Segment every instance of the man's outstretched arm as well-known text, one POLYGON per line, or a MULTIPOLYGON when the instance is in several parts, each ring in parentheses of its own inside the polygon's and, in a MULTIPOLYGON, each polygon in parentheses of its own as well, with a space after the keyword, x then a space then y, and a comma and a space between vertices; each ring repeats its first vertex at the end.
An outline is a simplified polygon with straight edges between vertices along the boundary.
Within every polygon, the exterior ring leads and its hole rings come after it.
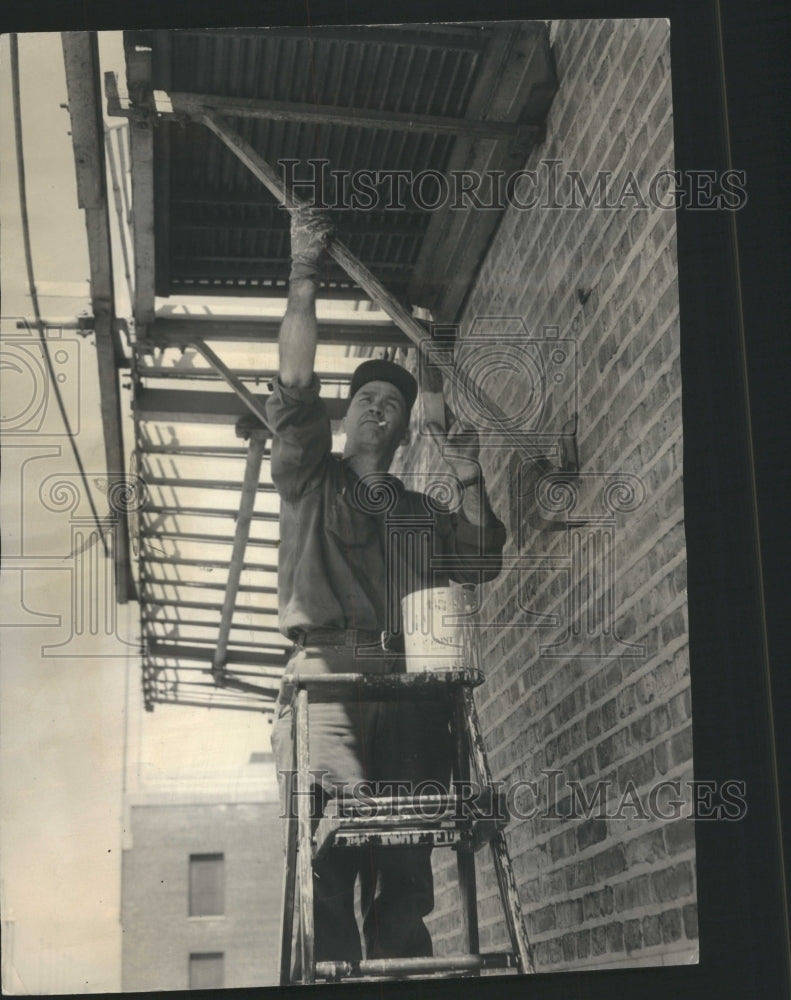
POLYGON ((315 303, 320 272, 319 266, 329 232, 329 225, 324 217, 314 209, 303 208, 294 210, 291 216, 291 247, 292 259, 287 307, 279 333, 279 369, 282 385, 289 387, 308 387, 311 383, 313 374, 317 341, 317 325, 315 303))

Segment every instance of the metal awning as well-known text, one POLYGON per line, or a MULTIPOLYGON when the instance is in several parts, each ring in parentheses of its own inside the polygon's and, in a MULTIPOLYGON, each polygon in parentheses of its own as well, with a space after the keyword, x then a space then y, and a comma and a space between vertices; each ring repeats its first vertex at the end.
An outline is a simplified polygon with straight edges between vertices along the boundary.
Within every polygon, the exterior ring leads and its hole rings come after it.
MULTIPOLYGON (((322 182, 300 190, 309 201, 314 190, 352 253, 401 300, 432 310, 437 321, 453 322, 501 212, 475 210, 466 196, 454 205, 455 183, 443 203, 440 179, 462 170, 484 178, 478 196, 485 198, 487 171, 501 171, 507 176, 523 167, 530 149, 542 138, 545 116, 557 85, 544 22, 504 22, 460 25, 416 25, 340 28, 127 32, 128 88, 133 104, 133 155, 149 176, 136 178, 140 199, 151 199, 155 294, 284 296, 289 266, 288 215, 224 144, 188 114, 198 104, 220 112, 270 165, 292 160, 293 179, 322 182), (345 208, 362 185, 355 210, 345 208)), ((320 291, 323 297, 363 298, 367 295, 333 262, 320 291)))
POLYGON ((418 305, 442 325, 455 320, 502 213, 452 203, 426 207, 429 188, 415 189, 409 177, 450 178, 464 170, 469 177, 519 171, 543 133, 543 123, 557 85, 544 22, 502 23, 217 31, 125 32, 127 105, 112 74, 105 82, 109 112, 127 117, 134 257, 133 326, 128 345, 134 405, 134 462, 144 503, 130 513, 132 546, 137 555, 145 704, 174 703, 266 710, 274 700, 289 644, 277 629, 278 498, 271 484, 263 403, 276 366, 277 300, 286 296, 289 264, 288 214, 262 180, 280 160, 294 161, 292 182, 315 176, 310 161, 323 160, 323 188, 297 191, 310 202, 320 194, 340 235, 320 289, 318 369, 332 420, 342 417, 351 372, 361 356, 399 356, 427 331, 411 314, 418 305), (367 170, 374 206, 343 208, 342 185, 367 170), (261 300, 246 316, 204 308, 203 300, 218 295, 261 300), (156 308, 156 298, 194 296, 194 309, 156 308), (405 177, 399 205, 393 206, 394 180, 405 177), (386 311, 372 311, 371 298, 386 311))

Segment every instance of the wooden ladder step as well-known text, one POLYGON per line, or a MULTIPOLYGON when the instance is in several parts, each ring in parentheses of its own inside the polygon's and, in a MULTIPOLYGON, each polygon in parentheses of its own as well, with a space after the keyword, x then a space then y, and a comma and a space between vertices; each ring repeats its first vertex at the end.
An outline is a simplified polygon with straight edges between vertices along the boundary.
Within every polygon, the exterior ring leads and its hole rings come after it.
POLYGON ((451 975, 490 969, 500 969, 519 968, 514 954, 507 952, 492 952, 494 953, 471 954, 437 957, 366 959, 354 962, 344 961, 320 961, 316 963, 316 977, 331 980, 368 977, 389 977, 425 976, 439 973, 451 975))
POLYGON ((387 846, 460 846, 475 850, 488 843, 495 834, 506 826, 508 821, 504 795, 490 786, 481 790, 474 797, 442 794, 411 796, 383 796, 360 799, 348 796, 330 801, 314 835, 314 858, 321 858, 330 847, 357 847, 372 844, 387 846))

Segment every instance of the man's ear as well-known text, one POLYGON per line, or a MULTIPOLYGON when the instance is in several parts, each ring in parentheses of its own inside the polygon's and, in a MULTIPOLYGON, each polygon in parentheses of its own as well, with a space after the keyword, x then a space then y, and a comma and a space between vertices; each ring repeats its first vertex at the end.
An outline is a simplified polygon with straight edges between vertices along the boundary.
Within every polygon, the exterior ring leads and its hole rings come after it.
POLYGON ((401 446, 409 444, 411 440, 411 429, 409 425, 405 429, 404 434, 399 443, 399 446, 401 446))

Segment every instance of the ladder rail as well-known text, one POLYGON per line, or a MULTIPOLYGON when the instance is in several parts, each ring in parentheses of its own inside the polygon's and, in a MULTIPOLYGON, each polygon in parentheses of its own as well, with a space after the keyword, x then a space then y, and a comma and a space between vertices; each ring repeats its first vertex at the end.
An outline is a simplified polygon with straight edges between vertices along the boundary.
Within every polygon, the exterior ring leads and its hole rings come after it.
POLYGON ((315 837, 309 757, 308 711, 310 701, 391 700, 402 694, 413 701, 450 696, 454 780, 468 785, 473 771, 482 790, 488 790, 495 808, 494 788, 472 690, 484 680, 479 669, 466 669, 425 676, 344 674, 329 676, 292 676, 286 679, 281 695, 291 702, 293 713, 292 743, 296 751, 296 818, 291 797, 287 807, 287 865, 281 931, 281 986, 299 981, 291 969, 294 909, 299 909, 299 953, 302 984, 314 984, 317 978, 332 981, 361 978, 393 978, 440 974, 479 975, 483 969, 515 969, 522 973, 535 973, 532 949, 526 933, 520 900, 501 819, 494 815, 483 839, 473 836, 483 817, 472 815, 468 820, 469 830, 448 822, 458 800, 455 795, 430 796, 438 810, 430 819, 421 815, 420 803, 387 796, 365 804, 386 807, 376 818, 349 812, 349 803, 338 802, 335 813, 321 819, 315 837), (339 847, 354 845, 359 836, 397 842, 400 833, 431 837, 438 846, 452 846, 456 852, 464 934, 469 953, 442 957, 316 961, 314 943, 313 860, 335 840, 339 847), (482 954, 480 948, 474 851, 487 839, 489 843, 512 951, 482 954), (320 836, 321 824, 329 822, 329 836, 320 836), (424 825, 432 822, 437 829, 432 831, 424 825))

